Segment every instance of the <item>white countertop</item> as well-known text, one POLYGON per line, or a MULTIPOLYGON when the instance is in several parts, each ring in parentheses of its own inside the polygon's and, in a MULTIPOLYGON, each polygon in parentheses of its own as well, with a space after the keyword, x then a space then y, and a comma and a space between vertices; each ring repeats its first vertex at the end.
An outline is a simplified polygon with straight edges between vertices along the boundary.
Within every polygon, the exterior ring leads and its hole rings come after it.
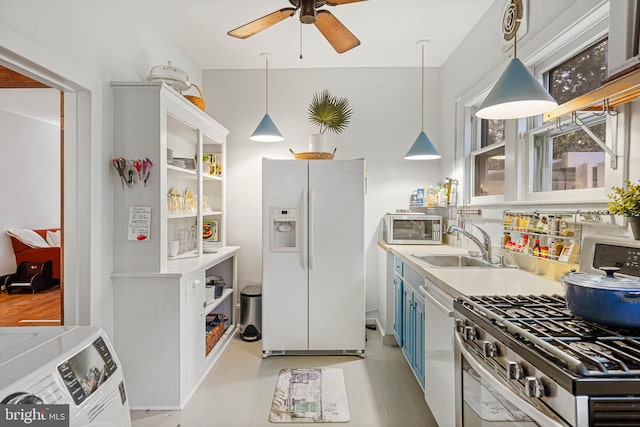
POLYGON ((455 298, 464 295, 548 295, 557 294, 564 295, 564 291, 560 282, 515 268, 453 268, 431 267, 425 262, 411 255, 416 254, 464 254, 468 252, 459 248, 446 245, 389 245, 380 241, 379 246, 399 257, 406 263, 410 265, 415 271, 433 282, 446 292, 455 298))

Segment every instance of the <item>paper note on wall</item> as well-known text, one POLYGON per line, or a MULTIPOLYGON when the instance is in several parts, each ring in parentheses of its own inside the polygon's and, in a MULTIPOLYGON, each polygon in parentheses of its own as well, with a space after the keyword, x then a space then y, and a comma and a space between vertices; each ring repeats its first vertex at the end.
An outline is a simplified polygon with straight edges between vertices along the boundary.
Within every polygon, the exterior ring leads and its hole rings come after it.
POLYGON ((151 212, 151 207, 130 207, 129 214, 128 240, 143 241, 149 240, 150 236, 151 212))

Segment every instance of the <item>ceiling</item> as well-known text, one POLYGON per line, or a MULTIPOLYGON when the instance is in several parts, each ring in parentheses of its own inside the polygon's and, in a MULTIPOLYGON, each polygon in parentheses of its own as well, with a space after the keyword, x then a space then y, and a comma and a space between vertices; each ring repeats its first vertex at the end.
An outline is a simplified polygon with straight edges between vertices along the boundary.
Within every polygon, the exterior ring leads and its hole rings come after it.
MULTIPOLYGON (((361 41, 361 45, 342 54, 337 54, 313 24, 300 24, 298 14, 244 40, 227 36, 228 31, 292 4, 285 0, 134 0, 146 9, 148 17, 164 28, 177 43, 184 49, 202 69, 247 69, 264 67, 264 60, 259 53, 270 52, 269 64, 271 68, 399 67, 419 66, 421 60, 420 47, 415 45, 418 40, 429 39, 430 43, 425 46, 425 65, 438 67, 443 64, 495 0, 369 0, 336 6, 325 6, 361 41), (302 34, 302 59, 300 59, 300 38, 302 34)), ((496 16, 496 32, 499 28, 500 16, 496 16)))

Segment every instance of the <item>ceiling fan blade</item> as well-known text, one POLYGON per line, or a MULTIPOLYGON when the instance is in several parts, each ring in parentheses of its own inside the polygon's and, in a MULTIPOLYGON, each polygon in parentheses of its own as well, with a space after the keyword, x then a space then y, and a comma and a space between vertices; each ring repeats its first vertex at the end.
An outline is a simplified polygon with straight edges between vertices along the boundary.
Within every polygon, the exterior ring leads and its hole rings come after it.
POLYGON ((330 12, 325 10, 318 10, 315 24, 318 29, 338 53, 343 53, 351 49, 360 45, 360 41, 330 12))
POLYGON ((297 9, 295 8, 283 8, 244 25, 229 31, 227 34, 230 36, 242 39, 247 38, 274 25, 283 20, 294 15, 297 9))
POLYGON ((352 3, 363 1, 367 1, 365 0, 327 0, 326 3, 327 5, 334 6, 352 3))

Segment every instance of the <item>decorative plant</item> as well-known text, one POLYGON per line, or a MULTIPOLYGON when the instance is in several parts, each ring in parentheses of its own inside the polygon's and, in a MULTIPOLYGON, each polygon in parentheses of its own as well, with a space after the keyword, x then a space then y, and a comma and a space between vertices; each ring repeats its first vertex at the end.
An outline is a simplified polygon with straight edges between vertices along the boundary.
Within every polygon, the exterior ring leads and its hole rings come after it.
POLYGON ((328 130, 337 134, 343 131, 349 123, 352 113, 349 103, 348 98, 339 98, 333 95, 326 88, 322 92, 314 94, 308 109, 309 118, 310 122, 320 127, 319 133, 323 134, 328 130))
POLYGON ((640 217, 640 183, 636 184, 632 184, 630 180, 626 182, 626 187, 613 187, 614 193, 607 196, 612 200, 608 205, 608 209, 611 213, 623 215, 631 217, 640 217))

